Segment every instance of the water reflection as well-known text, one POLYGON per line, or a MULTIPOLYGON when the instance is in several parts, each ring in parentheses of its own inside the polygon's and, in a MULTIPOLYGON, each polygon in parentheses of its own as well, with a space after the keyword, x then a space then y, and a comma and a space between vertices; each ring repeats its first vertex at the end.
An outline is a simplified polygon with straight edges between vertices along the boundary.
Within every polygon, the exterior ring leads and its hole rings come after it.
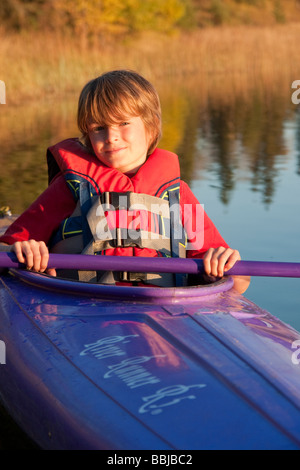
MULTIPOLYGON (((225 205, 229 203, 237 182, 241 175, 251 181, 251 189, 260 193, 263 201, 267 205, 272 203, 281 162, 287 153, 284 140, 284 124, 288 118, 297 120, 297 130, 298 174, 300 174, 300 118, 295 106, 291 104, 289 90, 284 94, 275 93, 271 95, 257 90, 242 96, 229 97, 221 94, 208 93, 204 98, 197 87, 189 88, 180 86, 174 87, 167 86, 159 90, 162 102, 163 114, 163 137, 160 146, 179 154, 181 165, 182 177, 189 183, 198 178, 203 178, 203 174, 211 173, 217 183, 220 201, 225 205)), ((47 187, 46 161, 45 156, 47 147, 60 140, 78 135, 76 124, 76 111, 77 97, 63 98, 54 104, 47 102, 37 105, 14 107, 7 105, 0 107, 1 146, 0 205, 8 204, 16 214, 22 211, 47 187)))
POLYGON ((297 174, 300 175, 300 110, 298 107, 296 114, 296 119, 295 117, 296 123, 296 145, 297 163, 297 174))
MULTIPOLYGON (((198 169, 197 176, 201 179, 201 169, 213 173, 214 179, 218 183, 220 201, 227 205, 240 177, 250 179, 252 191, 261 193, 263 203, 267 205, 272 203, 280 170, 280 164, 284 161, 289 150, 284 139, 284 129, 286 121, 295 119, 295 107, 291 107, 289 94, 269 96, 255 92, 246 99, 238 97, 233 101, 210 100, 204 110, 199 103, 195 102, 190 107, 188 131, 186 132, 181 144, 176 150, 183 155, 182 161, 186 161, 188 166, 183 165, 183 174, 188 180, 197 178, 193 170, 198 169), (195 109, 198 105, 198 115, 195 109)), ((299 114, 297 128, 299 133, 300 121, 299 114)))
POLYGON ((31 105, 14 107, 7 105, 0 107, 0 126, 1 130, 0 141, 1 152, 0 157, 0 205, 9 205, 14 213, 21 213, 47 186, 46 149, 50 145, 69 136, 76 136, 78 132, 76 126, 76 101, 72 99, 71 101, 63 100, 57 103, 46 102, 31 105))

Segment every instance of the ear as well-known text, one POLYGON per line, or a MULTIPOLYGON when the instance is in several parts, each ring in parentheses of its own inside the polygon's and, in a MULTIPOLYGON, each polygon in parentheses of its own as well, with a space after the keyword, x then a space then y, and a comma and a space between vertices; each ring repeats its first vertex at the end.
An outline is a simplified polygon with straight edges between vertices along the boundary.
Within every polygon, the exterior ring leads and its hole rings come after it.
POLYGON ((148 130, 147 128, 146 133, 147 139, 148 151, 148 155, 152 153, 153 153, 154 149, 155 138, 154 131, 152 130, 148 130))
POLYGON ((79 140, 81 144, 85 147, 92 153, 93 153, 93 148, 88 135, 87 133, 83 133, 79 140))

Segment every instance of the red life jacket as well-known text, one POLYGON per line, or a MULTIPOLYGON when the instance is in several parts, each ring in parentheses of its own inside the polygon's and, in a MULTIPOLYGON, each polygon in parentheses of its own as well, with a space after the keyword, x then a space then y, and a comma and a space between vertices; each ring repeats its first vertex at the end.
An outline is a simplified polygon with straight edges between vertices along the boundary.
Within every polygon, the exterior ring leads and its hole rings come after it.
MULTIPOLYGON (((154 207, 156 203, 168 205, 172 204, 179 205, 180 169, 177 155, 168 151, 157 149, 150 155, 134 176, 130 178, 125 174, 113 168, 108 167, 102 163, 82 145, 78 139, 68 139, 48 148, 48 165, 53 166, 53 156, 59 169, 64 175, 66 182, 78 204, 76 209, 70 217, 62 222, 60 228, 52 241, 53 251, 90 253, 91 239, 94 247, 92 252, 111 255, 140 256, 185 256, 186 237, 177 220, 174 225, 170 217, 153 212, 149 206, 154 207), (99 222, 106 224, 107 229, 112 235, 111 239, 102 241, 94 235, 99 222), (98 216, 96 212, 100 205, 105 203, 112 205, 115 211, 102 211, 102 218, 98 216), (129 209, 137 203, 144 204, 145 210, 139 212, 138 216, 129 209), (155 237, 151 236, 146 240, 139 236, 139 229, 145 236, 145 232, 155 233, 155 237), (118 199, 123 201, 127 207, 121 208, 118 204, 118 199), (166 243, 170 243, 170 250, 165 247, 166 243), (130 237, 130 229, 134 236, 130 237)), ((134 276, 129 279, 133 280, 134 276)))

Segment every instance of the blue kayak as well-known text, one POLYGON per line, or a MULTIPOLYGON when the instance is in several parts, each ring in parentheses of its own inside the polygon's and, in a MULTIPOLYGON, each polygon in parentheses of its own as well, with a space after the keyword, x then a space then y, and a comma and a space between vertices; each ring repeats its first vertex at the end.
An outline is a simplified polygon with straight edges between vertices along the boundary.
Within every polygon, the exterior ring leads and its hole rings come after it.
POLYGON ((60 279, 23 270, 12 270, 0 278, 0 339, 5 348, 5 363, 0 364, 0 399, 10 414, 25 432, 43 449, 171 450, 218 449, 300 449, 300 367, 297 354, 300 347, 300 333, 234 291, 232 278, 228 277, 210 285, 173 288, 110 286, 60 279))

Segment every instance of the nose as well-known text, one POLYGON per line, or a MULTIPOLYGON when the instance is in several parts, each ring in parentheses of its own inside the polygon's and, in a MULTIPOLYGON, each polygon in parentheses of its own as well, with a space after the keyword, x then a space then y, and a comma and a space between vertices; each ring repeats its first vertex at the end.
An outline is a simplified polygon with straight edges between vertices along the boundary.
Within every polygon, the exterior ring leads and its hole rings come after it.
POLYGON ((108 143, 117 141, 119 137, 119 133, 117 128, 113 126, 109 126, 111 127, 107 127, 106 130, 105 142, 108 143))

